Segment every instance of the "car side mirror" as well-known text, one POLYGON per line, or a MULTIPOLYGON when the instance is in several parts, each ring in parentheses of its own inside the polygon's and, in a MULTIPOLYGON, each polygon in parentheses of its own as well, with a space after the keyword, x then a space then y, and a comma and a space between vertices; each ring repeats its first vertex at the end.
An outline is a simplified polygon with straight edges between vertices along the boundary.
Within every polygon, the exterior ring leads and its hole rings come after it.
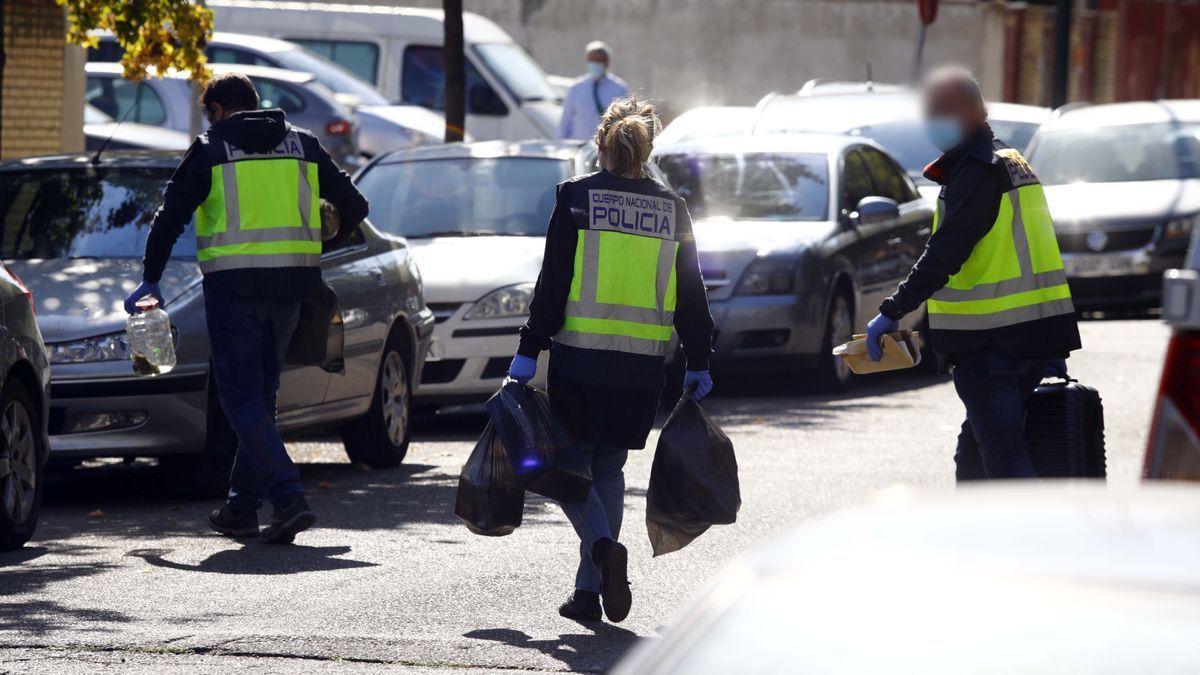
POLYGON ((896 219, 899 217, 899 206, 897 202, 889 198, 877 196, 869 196, 861 199, 855 212, 850 214, 850 222, 854 225, 870 225, 896 219))

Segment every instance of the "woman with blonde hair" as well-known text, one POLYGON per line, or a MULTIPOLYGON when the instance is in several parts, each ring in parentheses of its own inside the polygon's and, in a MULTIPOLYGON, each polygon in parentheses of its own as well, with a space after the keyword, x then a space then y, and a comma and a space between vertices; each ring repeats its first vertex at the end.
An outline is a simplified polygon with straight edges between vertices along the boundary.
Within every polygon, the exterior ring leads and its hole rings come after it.
POLYGON ((511 378, 526 383, 536 374, 538 353, 549 348, 549 397, 554 412, 580 447, 592 457, 593 488, 583 501, 560 503, 582 542, 573 595, 558 609, 561 616, 582 621, 599 621, 602 614, 615 623, 627 617, 632 600, 627 575, 627 551, 617 540, 622 520, 625 463, 628 450, 644 448, 664 382, 664 362, 673 329, 679 334, 687 363, 684 383, 698 400, 713 388, 708 368, 713 326, 685 201, 645 171, 660 122, 653 105, 631 96, 614 101, 607 109, 595 134, 602 170, 558 184, 555 208, 549 224, 544 259, 527 322, 508 373, 511 378))

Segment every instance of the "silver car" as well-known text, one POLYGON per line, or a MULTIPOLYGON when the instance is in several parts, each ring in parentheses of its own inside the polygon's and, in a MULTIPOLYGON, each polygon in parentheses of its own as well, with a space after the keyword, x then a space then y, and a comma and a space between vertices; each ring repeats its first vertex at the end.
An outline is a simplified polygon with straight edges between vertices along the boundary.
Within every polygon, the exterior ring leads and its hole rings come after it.
MULTIPOLYGON (((701 266, 716 328, 713 368, 770 371, 812 368, 825 388, 838 391, 849 383, 851 375, 842 360, 831 355, 832 349, 863 328, 880 303, 906 275, 922 251, 932 225, 932 212, 900 165, 878 145, 857 137, 808 134, 706 138, 658 149, 658 165, 687 204, 692 217, 701 266)), ((907 328, 922 319, 923 312, 913 312, 903 324, 907 328)))
MULTIPOLYGON (((289 122, 314 134, 336 162, 350 172, 362 164, 358 149, 359 126, 356 115, 310 74, 257 66, 236 66, 212 64, 214 73, 237 72, 246 75, 258 90, 263 108, 277 108, 286 113, 289 122)), ((119 63, 87 63, 86 102, 116 120, 163 127, 191 135, 198 134, 209 126, 199 105, 199 94, 194 84, 180 73, 171 73, 162 78, 149 77, 141 83, 125 79, 119 63)))
MULTIPOLYGON (((123 300, 141 278, 141 255, 155 208, 179 157, 150 153, 115 153, 94 162, 84 154, 0 163, 0 205, 7 223, 0 251, 7 265, 27 281, 37 301, 38 319, 53 369, 50 420, 50 456, 67 459, 101 456, 151 456, 195 493, 219 491, 226 482, 235 441, 216 402, 211 376, 201 283, 191 227, 179 238, 160 284, 176 334, 178 365, 170 374, 154 378, 137 377, 132 371, 124 336, 123 300)), ((313 367, 287 367, 282 376, 279 399, 279 425, 285 435, 312 430, 339 430, 351 460, 375 466, 394 466, 403 460, 409 442, 411 393, 433 330, 433 315, 424 305, 419 274, 405 241, 381 233, 364 222, 342 247, 322 255, 322 274, 337 292, 345 330, 345 372, 333 375, 313 367)))

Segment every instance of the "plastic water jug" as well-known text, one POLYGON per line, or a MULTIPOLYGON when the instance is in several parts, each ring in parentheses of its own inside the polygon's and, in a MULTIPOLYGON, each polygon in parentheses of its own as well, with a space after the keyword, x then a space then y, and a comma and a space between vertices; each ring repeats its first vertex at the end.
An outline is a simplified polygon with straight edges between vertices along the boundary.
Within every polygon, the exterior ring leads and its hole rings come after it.
POLYGON ((174 369, 176 361, 172 331, 167 313, 158 306, 158 300, 150 296, 146 296, 135 303, 138 311, 127 318, 126 337, 134 372, 139 375, 151 377, 167 373, 174 369))

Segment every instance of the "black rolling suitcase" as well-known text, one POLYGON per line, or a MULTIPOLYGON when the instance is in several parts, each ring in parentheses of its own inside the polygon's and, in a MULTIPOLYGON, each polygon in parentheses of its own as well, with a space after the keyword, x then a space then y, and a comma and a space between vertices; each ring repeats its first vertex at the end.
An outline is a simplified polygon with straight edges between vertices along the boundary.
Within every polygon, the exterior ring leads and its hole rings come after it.
POLYGON ((1106 474, 1103 411, 1102 403, 1097 390, 1069 379, 1044 379, 1026 403, 1025 429, 1030 454, 1038 478, 1104 478, 1106 474))

